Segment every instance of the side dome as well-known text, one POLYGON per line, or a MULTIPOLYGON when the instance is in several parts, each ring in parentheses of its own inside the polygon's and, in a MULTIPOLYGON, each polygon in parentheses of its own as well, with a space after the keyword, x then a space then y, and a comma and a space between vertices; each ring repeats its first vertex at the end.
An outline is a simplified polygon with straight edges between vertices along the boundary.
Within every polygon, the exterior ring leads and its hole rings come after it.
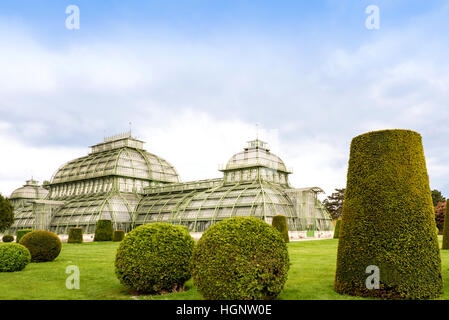
POLYGON ((34 200, 44 199, 48 195, 49 191, 41 186, 36 180, 31 179, 31 180, 26 181, 26 184, 19 188, 13 191, 9 199, 12 203, 15 206, 26 203, 27 201, 34 200))
POLYGON ((178 174, 173 166, 165 160, 143 149, 143 142, 127 136, 119 139, 105 140, 105 142, 92 146, 92 151, 89 155, 70 161, 64 165, 53 175, 51 183, 54 184, 60 183, 114 175, 119 176, 163 182, 168 183, 179 182, 178 174))
POLYGON ((257 139, 252 141, 249 141, 247 147, 244 148, 244 151, 238 153, 231 157, 226 166, 225 170, 229 170, 252 167, 263 167, 286 173, 291 173, 291 170, 287 169, 283 161, 276 155, 270 152, 267 143, 257 139))

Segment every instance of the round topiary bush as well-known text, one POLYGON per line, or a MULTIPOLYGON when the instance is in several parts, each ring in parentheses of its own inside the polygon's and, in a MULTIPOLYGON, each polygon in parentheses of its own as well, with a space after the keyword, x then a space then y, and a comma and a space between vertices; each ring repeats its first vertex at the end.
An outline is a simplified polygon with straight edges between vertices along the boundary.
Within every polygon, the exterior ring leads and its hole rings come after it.
POLYGON ((181 226, 164 223, 151 223, 140 226, 129 232, 120 244, 116 254, 115 267, 116 274, 121 283, 132 290, 141 293, 160 293, 180 291, 184 289, 184 284, 191 276, 191 261, 194 245, 194 241, 187 229, 181 226))
POLYGON ((205 299, 216 300, 224 300, 273 299, 280 293, 286 281, 290 263, 287 249, 287 245, 279 232, 263 221, 252 217, 235 217, 227 219, 215 224, 205 231, 195 247, 192 262, 192 273, 194 284, 205 299))
POLYGON ((418 133, 406 130, 385 130, 363 134, 352 139, 346 189, 342 213, 342 226, 339 236, 335 289, 338 293, 360 296, 368 296, 392 299, 420 299, 437 297, 442 291, 441 263, 437 237, 434 212, 421 137, 418 133), (375 289, 376 282, 370 276, 376 276, 368 270, 374 270, 372 266, 377 267, 379 272, 379 288, 375 289))
POLYGON ((5 235, 2 237, 2 241, 6 243, 13 242, 14 240, 14 236, 10 235, 5 235))
POLYGON ((21 238, 26 234, 33 231, 32 229, 21 229, 16 232, 16 242, 19 243, 21 238))
POLYGON ((58 236, 54 233, 48 231, 38 230, 26 234, 19 242, 24 246, 30 251, 31 257, 31 262, 38 262, 53 261, 59 254, 61 250, 62 243, 58 236))
POLYGON ((281 215, 277 215, 273 217, 272 222, 272 226, 278 230, 281 234, 285 242, 288 243, 289 241, 288 227, 287 223, 287 219, 285 216, 281 215))
POLYGON ((339 238, 340 231, 341 225, 341 219, 338 219, 335 226, 333 238, 335 239, 339 238))
POLYGON ((111 220, 98 220, 96 226, 94 238, 94 241, 112 241, 113 232, 113 228, 111 220))
POLYGON ((112 241, 117 242, 119 242, 123 240, 125 236, 125 232, 122 230, 115 230, 113 234, 113 238, 112 241))
POLYGON ((10 272, 19 271, 25 268, 25 266, 31 261, 31 257, 30 253, 28 249, 22 245, 15 243, 6 243, 4 244, 0 244, 0 272, 10 272))
POLYGON ((70 243, 82 243, 83 241, 83 232, 82 228, 78 227, 73 227, 69 228, 68 238, 67 242, 70 243))

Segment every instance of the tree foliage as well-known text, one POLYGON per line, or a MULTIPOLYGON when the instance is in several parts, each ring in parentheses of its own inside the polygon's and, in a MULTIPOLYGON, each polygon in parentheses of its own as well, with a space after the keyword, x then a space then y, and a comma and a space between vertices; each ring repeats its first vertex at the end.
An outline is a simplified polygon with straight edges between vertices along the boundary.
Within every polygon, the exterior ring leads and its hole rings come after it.
POLYGON ((434 209, 435 211, 435 217, 436 225, 439 231, 439 233, 442 233, 443 231, 444 224, 445 218, 446 202, 438 202, 434 209))
POLYGON ((10 228, 14 221, 14 212, 12 204, 10 203, 8 199, 4 197, 0 194, 0 232, 2 232, 10 228))
POLYGON ((332 219, 337 219, 341 217, 344 198, 345 190, 345 188, 337 189, 339 188, 337 188, 334 193, 333 193, 329 196, 323 201, 323 204, 331 215, 332 219))
POLYGON ((435 189, 431 191, 432 197, 432 199, 434 207, 440 202, 445 202, 446 200, 444 196, 442 195, 441 191, 435 189))

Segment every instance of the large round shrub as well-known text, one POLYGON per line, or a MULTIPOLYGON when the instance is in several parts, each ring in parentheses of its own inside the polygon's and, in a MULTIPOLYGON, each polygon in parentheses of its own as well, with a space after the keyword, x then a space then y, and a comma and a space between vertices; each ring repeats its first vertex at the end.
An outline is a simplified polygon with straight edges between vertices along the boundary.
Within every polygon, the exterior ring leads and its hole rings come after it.
POLYGON ((14 240, 14 236, 10 235, 5 235, 2 237, 2 241, 6 243, 11 242, 15 241, 14 240))
POLYGON ((112 241, 113 232, 113 228, 111 220, 98 220, 96 226, 94 237, 94 241, 112 241))
POLYGON ((287 220, 286 216, 282 215, 277 215, 272 218, 272 226, 280 232, 285 242, 288 243, 289 241, 288 227, 287 220))
POLYGON ((59 254, 61 250, 62 243, 58 236, 54 233, 48 231, 38 230, 26 234, 20 241, 20 244, 24 245, 30 251, 31 257, 31 262, 38 262, 53 261, 59 254))
POLYGON ((73 227, 69 228, 68 238, 67 242, 70 243, 82 243, 83 241, 83 232, 82 228, 78 227, 73 227))
POLYGON ((30 229, 21 229, 16 232, 16 242, 19 243, 21 238, 26 234, 31 232, 34 230, 30 229))
POLYGON ((184 284, 191 276, 191 261, 194 245, 194 241, 187 229, 181 226, 173 225, 165 223, 152 223, 140 226, 129 232, 120 244, 116 254, 115 267, 116 274, 121 283, 131 290, 141 293, 161 293, 178 291, 183 290, 184 284))
POLYGON ((30 262, 31 258, 30 252, 27 248, 22 245, 15 243, 5 243, 0 245, 0 272, 10 272, 19 271, 25 268, 26 265, 30 262))
POLYGON ((367 133, 356 137, 352 141, 351 146, 346 189, 342 213, 342 227, 339 236, 335 289, 338 293, 362 296, 369 296, 394 299, 419 299, 437 297, 442 291, 441 263, 437 237, 433 206, 421 137, 418 133, 406 130, 386 130, 367 133), (380 273, 379 289, 368 289, 366 283, 373 279, 366 279, 373 274, 373 268, 368 266, 376 266, 380 273))
POLYGON ((194 284, 205 299, 221 300, 268 299, 274 299, 281 291, 287 278, 290 263, 286 244, 279 232, 263 221, 252 217, 237 217, 227 219, 215 224, 205 231, 195 247, 193 258, 192 273, 194 284))

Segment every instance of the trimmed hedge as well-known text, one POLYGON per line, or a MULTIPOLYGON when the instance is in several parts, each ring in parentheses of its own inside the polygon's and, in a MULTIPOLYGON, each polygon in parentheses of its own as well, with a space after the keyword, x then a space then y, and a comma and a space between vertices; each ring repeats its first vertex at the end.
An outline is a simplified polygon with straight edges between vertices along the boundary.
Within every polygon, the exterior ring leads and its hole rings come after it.
POLYGON ((420 299, 437 297, 442 291, 441 262, 437 238, 434 211, 422 143, 421 134, 407 130, 384 130, 363 134, 352 139, 346 189, 342 213, 342 222, 344 227, 340 229, 334 289, 339 293, 360 296, 367 296, 394 299, 420 299), (367 278, 371 275, 367 271, 367 266, 378 266, 380 274, 380 289, 370 289, 366 287, 367 278))
POLYGON ((70 243, 82 243, 83 241, 83 229, 80 227, 72 227, 70 228, 69 229, 68 238, 67 242, 70 243))
POLYGON ((290 264, 286 243, 279 232, 265 222, 253 217, 236 217, 226 219, 213 225, 205 231, 195 247, 192 262, 192 275, 195 286, 205 299, 218 300, 225 300, 274 299, 281 291, 286 281, 290 264))
POLYGON ((0 272, 10 272, 19 271, 25 268, 32 258, 28 249, 22 245, 15 243, 6 243, 4 244, 0 244, 0 272))
POLYGON ((98 220, 96 226, 94 238, 94 241, 112 241, 113 231, 112 221, 110 220, 98 220))
POLYGON ((280 232, 283 238, 286 243, 289 243, 289 237, 288 230, 287 219, 285 216, 281 215, 276 215, 275 217, 274 215, 272 222, 272 226, 280 232))
POLYGON ((163 293, 180 291, 184 289, 184 284, 191 276, 191 259, 194 247, 194 241, 187 230, 181 226, 164 223, 150 223, 138 227, 129 232, 120 244, 116 254, 115 265, 115 272, 118 278, 123 285, 132 290, 141 293, 163 293))
POLYGON ((20 244, 24 245, 30 251, 31 257, 31 262, 40 262, 53 261, 59 254, 61 250, 62 243, 58 236, 54 233, 49 231, 38 230, 26 234, 20 241, 20 244))
POLYGON ((444 218, 443 237, 442 249, 449 249, 449 218, 448 211, 449 199, 446 203, 446 208, 444 213, 445 217, 444 218))
POLYGON ((341 225, 341 219, 338 219, 335 226, 333 238, 335 239, 339 238, 340 231, 341 225))
POLYGON ((14 236, 10 235, 5 235, 2 237, 2 241, 5 243, 13 242, 14 240, 14 236))
POLYGON ((26 234, 33 231, 32 229, 21 229, 16 232, 16 242, 19 243, 21 238, 26 234))
POLYGON ((122 230, 115 230, 113 234, 113 236, 112 241, 117 242, 119 242, 123 240, 125 236, 125 232, 122 230))

